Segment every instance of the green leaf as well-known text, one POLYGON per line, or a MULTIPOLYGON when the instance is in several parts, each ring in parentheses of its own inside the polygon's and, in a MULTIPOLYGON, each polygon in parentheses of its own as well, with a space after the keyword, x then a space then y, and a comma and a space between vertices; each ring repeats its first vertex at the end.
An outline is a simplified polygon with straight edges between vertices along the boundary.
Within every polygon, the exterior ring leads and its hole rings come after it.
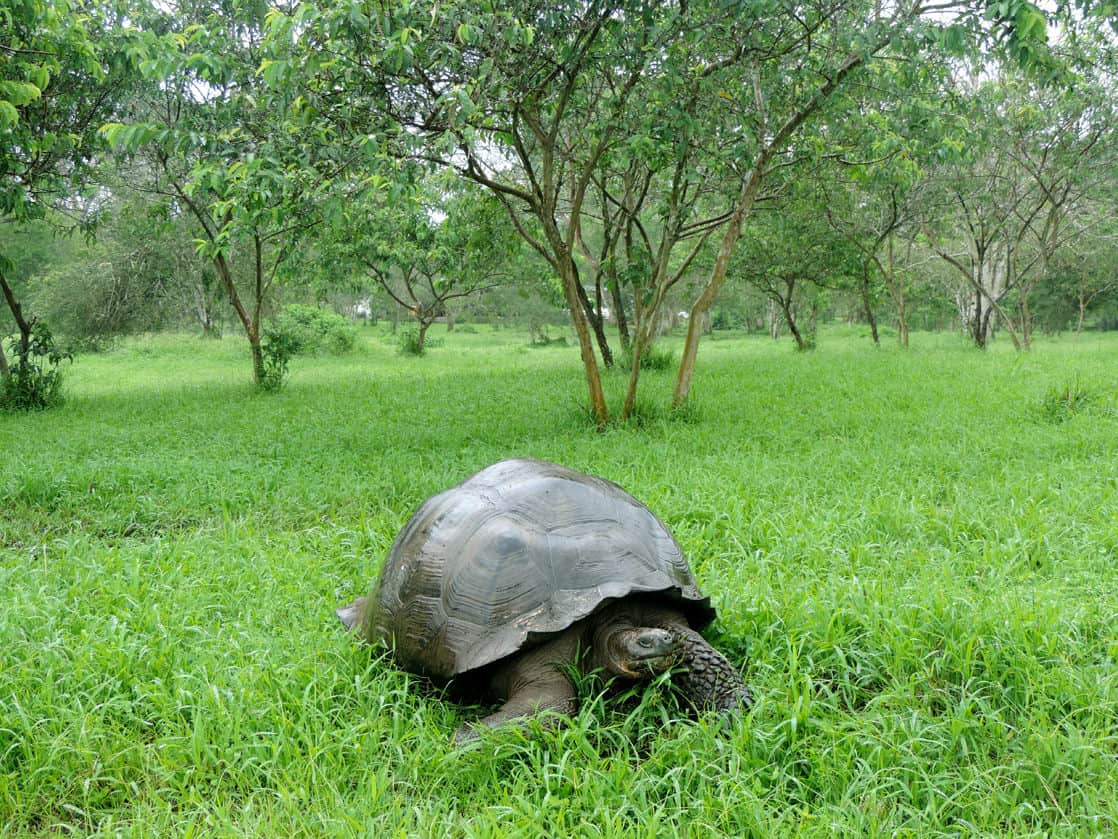
POLYGON ((17 110, 11 103, 4 100, 0 100, 0 127, 9 128, 19 123, 19 115, 17 110))
POLYGON ((1045 42, 1047 34, 1047 20, 1044 14, 1034 5, 1026 3, 1019 8, 1015 16, 1015 24, 1019 38, 1025 40, 1045 42))
POLYGON ((51 72, 50 68, 44 65, 29 65, 26 69, 26 74, 28 81, 34 85, 41 91, 47 88, 51 79, 51 72))
POLYGON ((479 28, 468 23, 462 23, 457 27, 456 34, 456 38, 459 43, 467 45, 475 45, 479 40, 482 32, 479 28))
POLYGON ((39 98, 41 94, 40 88, 28 82, 0 81, 0 100, 5 100, 15 106, 24 106, 39 98))
POLYGON ((462 87, 455 88, 454 94, 460 111, 468 118, 476 112, 477 108, 466 89, 462 87))
POLYGON ((266 60, 261 63, 260 72, 266 84, 273 88, 278 89, 283 87, 291 77, 291 66, 289 62, 278 60, 266 60))

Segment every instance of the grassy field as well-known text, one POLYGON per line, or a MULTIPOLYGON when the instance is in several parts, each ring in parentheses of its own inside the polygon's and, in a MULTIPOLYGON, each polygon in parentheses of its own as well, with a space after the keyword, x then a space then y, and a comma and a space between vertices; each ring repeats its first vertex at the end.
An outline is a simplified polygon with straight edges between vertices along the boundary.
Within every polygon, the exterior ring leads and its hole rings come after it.
MULTIPOLYGON (((530 348, 520 333, 451 334, 424 359, 398 357, 387 339, 370 330, 353 356, 295 361, 289 386, 274 396, 253 392, 244 341, 159 336, 129 341, 105 355, 80 357, 69 372, 67 405, 53 412, 0 419, 0 835, 261 836, 1115 836, 1118 825, 1118 337, 1043 340, 1026 356, 1000 346, 980 354, 955 336, 914 335, 912 350, 875 349, 856 331, 825 333, 814 354, 760 338, 719 337, 702 347, 693 410, 683 419, 665 417, 671 372, 647 375, 640 423, 596 434, 584 419, 585 390, 574 347, 530 348), (469 750, 450 746, 452 729, 483 711, 457 705, 345 635, 332 610, 369 586, 396 532, 421 500, 500 458, 523 455, 547 458, 615 480, 648 504, 674 531, 721 615, 709 634, 742 670, 758 701, 751 712, 727 725, 682 714, 664 685, 617 701, 586 684, 581 713, 562 731, 500 731, 469 750)), ((623 374, 607 376, 615 406, 624 388, 623 374)))

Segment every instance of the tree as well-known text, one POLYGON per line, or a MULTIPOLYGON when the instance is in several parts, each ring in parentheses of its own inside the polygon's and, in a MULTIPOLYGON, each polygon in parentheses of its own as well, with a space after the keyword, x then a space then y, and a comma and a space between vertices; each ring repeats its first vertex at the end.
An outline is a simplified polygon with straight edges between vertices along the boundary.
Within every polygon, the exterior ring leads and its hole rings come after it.
POLYGON ((1003 75, 959 96, 965 103, 965 132, 953 138, 956 154, 930 171, 924 199, 929 211, 922 227, 934 251, 956 271, 970 292, 964 319, 977 346, 984 347, 991 336, 996 316, 1017 348, 1028 350, 1031 340, 1030 296, 1045 278, 1056 251, 1083 233, 1081 220, 1099 216, 1088 208, 1102 201, 1114 207, 1111 173, 1118 155, 1112 97, 1103 86, 1084 77, 1065 73, 1058 87, 1003 75))
POLYGON ((710 234, 728 219, 717 173, 738 157, 734 110, 714 106, 738 86, 767 48, 750 37, 768 15, 746 14, 736 6, 696 3, 523 3, 494 12, 466 4, 439 5, 436 13, 418 5, 374 4, 377 15, 354 14, 352 7, 325 6, 289 26, 282 37, 302 36, 306 55, 327 52, 337 59, 315 82, 324 99, 340 87, 356 92, 356 107, 336 116, 367 127, 354 112, 373 113, 376 127, 392 122, 405 130, 388 131, 385 142, 396 154, 424 158, 489 188, 506 206, 511 223, 550 265, 560 279, 582 355, 593 417, 602 425, 608 418, 594 347, 608 366, 612 356, 602 328, 602 277, 620 313, 626 280, 634 302, 633 365, 623 416, 632 408, 641 355, 667 293, 710 234), (583 286, 580 255, 594 271, 594 301, 583 286), (602 226, 593 252, 583 228, 595 216, 602 226), (708 197, 714 204, 705 221, 697 209, 708 197), (674 248, 690 238, 685 255, 677 259, 674 248))
POLYGON ((720 186, 735 174, 735 163, 745 149, 733 121, 727 122, 723 100, 742 77, 752 56, 744 44, 756 20, 734 14, 704 18, 692 17, 690 6, 680 8, 678 37, 664 45, 662 56, 626 109, 625 137, 601 156, 594 178, 601 231, 601 257, 593 261, 599 298, 601 273, 606 272, 623 342, 630 355, 629 383, 619 417, 626 421, 634 409, 644 353, 651 347, 661 329, 670 295, 700 257, 709 238, 729 219, 728 198, 720 186), (632 301, 632 320, 626 314, 622 290, 632 301))
MULTIPOLYGON (((818 116, 848 85, 851 79, 881 58, 909 61, 914 53, 932 49, 976 47, 990 31, 982 22, 983 3, 927 3, 922 0, 909 0, 889 5, 877 3, 832 4, 811 2, 797 7, 795 14, 768 17, 753 35, 759 51, 751 82, 737 101, 742 132, 752 138, 751 153, 742 160, 734 203, 707 282, 693 303, 687 337, 675 385, 672 404, 679 408, 688 399, 701 334, 699 326, 718 296, 743 227, 772 172, 797 162, 797 153, 790 145, 808 121, 818 116)), ((1034 61, 1044 42, 1045 17, 1028 2, 1009 2, 988 10, 994 30, 1023 61, 1034 61)), ((806 159, 819 157, 815 149, 806 159)))
POLYGON ((194 253, 193 230, 188 219, 170 214, 168 204, 118 188, 102 215, 96 241, 39 267, 39 275, 31 289, 33 303, 48 319, 58 334, 92 347, 119 335, 183 325, 198 318, 201 325, 213 329, 213 301, 201 297, 208 273, 211 287, 217 283, 207 260, 194 253))
MULTIPOLYGON (((156 176, 150 189, 168 199, 174 209, 190 215, 198 226, 197 249, 209 259, 250 344, 254 381, 259 385, 266 383, 261 324, 283 265, 307 232, 321 222, 324 213, 339 211, 334 179, 346 168, 348 149, 333 142, 329 132, 287 82, 284 63, 272 59, 265 37, 269 9, 255 0, 201 0, 180 5, 178 15, 156 13, 148 28, 175 33, 152 41, 144 67, 152 82, 132 121, 108 124, 103 131, 117 149, 131 155, 144 151, 156 176), (238 273, 247 277, 247 282, 238 283, 238 273)), ((363 179, 345 188, 364 189, 370 179, 363 179)))
MULTIPOLYGON (((72 258, 78 249, 78 240, 72 237, 60 235, 59 223, 44 219, 31 219, 18 224, 14 223, 0 225, 0 254, 4 255, 8 265, 5 278, 16 300, 22 301, 32 308, 37 309, 36 300, 32 293, 35 276, 41 272, 48 271, 72 258)), ((0 309, 0 338, 17 328, 6 303, 0 309)), ((7 371, 5 367, 5 357, 0 352, 0 375, 7 371)))
POLYGON ((1089 60, 1070 86, 1038 88, 1034 85, 1012 85, 1007 89, 1010 96, 1018 99, 1010 109, 1010 148, 1015 162, 1043 197, 1043 204, 1034 215, 1021 219, 1033 257, 1029 264, 1018 260, 1019 286, 1017 298, 1018 321, 1023 350, 1030 349, 1032 328, 1029 299, 1038 284, 1048 278, 1055 254, 1086 235, 1091 227, 1118 211, 1118 177, 1118 113, 1109 79, 1090 78, 1084 74, 1099 75, 1099 64, 1089 60))
POLYGON ((731 276, 754 286, 770 299, 779 309, 799 351, 809 350, 815 347, 815 327, 821 301, 821 292, 849 289, 861 266, 860 255, 850 242, 831 228, 810 184, 796 184, 791 187, 791 194, 775 206, 771 204, 755 214, 735 253, 730 266, 731 276), (805 329, 802 314, 805 308, 808 321, 805 329))
POLYGON ((856 118, 841 121, 850 136, 843 144, 847 148, 822 160, 813 180, 819 193, 819 206, 829 225, 856 247, 861 256, 859 298, 876 346, 880 341, 873 301, 882 286, 894 306, 899 344, 906 348, 909 343, 908 308, 908 278, 897 248, 911 254, 912 233, 919 228, 916 196, 925 160, 941 142, 935 127, 941 120, 936 84, 940 79, 940 62, 926 61, 918 63, 888 64, 877 67, 868 90, 845 106, 856 118))
POLYGON ((513 281, 514 261, 519 243, 505 221, 503 207, 492 196, 468 184, 457 185, 426 182, 386 203, 374 198, 348 213, 352 220, 344 235, 343 252, 366 269, 388 296, 412 315, 418 326, 416 351, 422 353, 428 328, 438 318, 450 315, 452 302, 459 302, 513 281))
POLYGON ((797 162, 788 147, 804 125, 865 65, 893 47, 898 59, 930 45, 975 43, 988 35, 998 36, 1024 61, 1039 53, 1046 29, 1044 16, 1026 0, 1011 0, 988 11, 983 0, 942 4, 911 0, 898 4, 814 2, 780 11, 743 3, 551 2, 525 1, 494 8, 464 2, 303 4, 290 14, 273 15, 272 37, 295 48, 288 62, 302 68, 301 93, 348 135, 372 137, 383 153, 431 162, 487 187, 505 204, 511 222, 559 276, 580 348, 592 414, 600 426, 609 419, 594 347, 608 365, 610 352, 601 327, 601 278, 613 293, 622 277, 640 277, 641 294, 632 296, 652 315, 687 257, 674 254, 676 244, 726 225, 709 280, 695 301, 673 401, 680 406, 688 394, 702 325, 720 289, 741 227, 770 172, 797 162), (631 202, 651 174, 649 211, 660 215, 647 245, 628 254, 621 245, 638 212, 631 202), (583 286, 580 257, 595 271, 594 301, 583 286), (596 209, 601 235, 583 235, 596 209), (705 203, 711 227, 696 227, 705 203))
POLYGON ((1049 267, 1049 284, 1051 296, 1055 298, 1060 309, 1065 314, 1056 328, 1061 328, 1074 319, 1076 336, 1080 336, 1086 323, 1088 313, 1094 308, 1118 296, 1118 222, 1113 214, 1105 218, 1088 220, 1078 236, 1056 254, 1049 267))
POLYGON ((390 119, 406 129, 397 139, 417 138, 421 147, 402 150, 430 160, 488 188, 503 203, 514 227, 553 268, 560 280, 579 346, 588 386, 591 412, 600 425, 609 419, 595 353, 595 343, 606 365, 612 360, 599 315, 585 293, 576 261, 584 201, 600 159, 621 134, 625 105, 666 36, 658 24, 676 11, 649 4, 622 12, 611 3, 529 2, 499 12, 459 4, 432 11, 418 5, 377 4, 377 15, 354 27, 340 22, 347 10, 323 6, 316 32, 321 39, 343 32, 347 43, 331 52, 362 57, 347 73, 347 80, 370 92, 361 101, 379 100, 390 119))
MULTIPOLYGON (((74 210, 66 202, 80 190, 96 167, 98 146, 97 128, 110 118, 127 88, 131 59, 132 35, 109 4, 92 0, 27 0, 4 9, 5 32, 0 37, 0 223, 10 224, 45 218, 50 207, 74 210)), ((8 278, 12 262, 0 252, 0 288, 19 335, 14 345, 18 366, 29 369, 36 346, 50 346, 50 339, 35 339, 36 318, 28 314, 8 278)), ((13 373, 0 345, 0 374, 6 378, 13 373)), ((78 217, 77 223, 89 224, 89 217, 78 217)))

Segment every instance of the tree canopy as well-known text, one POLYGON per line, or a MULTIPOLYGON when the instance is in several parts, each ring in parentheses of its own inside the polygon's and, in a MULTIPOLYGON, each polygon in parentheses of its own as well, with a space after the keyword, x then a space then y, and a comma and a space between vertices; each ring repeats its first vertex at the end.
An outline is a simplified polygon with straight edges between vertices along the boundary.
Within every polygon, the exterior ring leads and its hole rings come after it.
MULTIPOLYGON (((49 206, 86 218, 79 186, 98 176, 97 209, 151 204, 152 212, 189 229, 208 270, 180 259, 207 310, 215 280, 252 348, 254 378, 264 380, 263 323, 282 303, 285 291, 322 301, 328 287, 376 288, 426 326, 460 295, 483 293, 518 246, 536 254, 561 290, 585 374, 589 412, 600 425, 634 411, 644 355, 680 310, 689 314, 672 404, 686 404, 704 328, 719 298, 764 275, 761 265, 820 259, 807 281, 822 289, 835 274, 876 337, 878 310, 886 300, 904 337, 910 292, 942 285, 979 346, 998 330, 1027 349, 1034 319, 1030 303, 1057 286, 1068 265, 1060 253, 1071 242, 1106 238, 1101 220, 1113 213, 1115 34, 1110 0, 1062 4, 1048 11, 1024 0, 876 3, 672 2, 438 2, 199 0, 170 6, 134 0, 15 4, 11 37, 1 44, 0 132, 5 142, 0 200, 9 221, 43 216, 49 206), (601 370, 614 364, 610 322, 631 367, 622 404, 607 405, 601 370), (942 262, 937 279, 912 286, 913 267, 942 262)), ((30 290, 5 283, 9 308, 17 319, 30 290)), ((795 307, 769 283, 764 292, 790 321, 795 307)), ((1079 300, 1104 301, 1111 287, 1096 283, 1079 300)))

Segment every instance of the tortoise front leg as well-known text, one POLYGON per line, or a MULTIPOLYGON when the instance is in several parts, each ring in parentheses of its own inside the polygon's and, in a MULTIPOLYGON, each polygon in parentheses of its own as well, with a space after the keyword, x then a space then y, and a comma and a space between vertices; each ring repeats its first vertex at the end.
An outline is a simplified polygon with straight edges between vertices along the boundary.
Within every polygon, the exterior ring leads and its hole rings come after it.
MULTIPOLYGON (((567 717, 577 710, 577 696, 574 686, 561 667, 574 661, 578 647, 577 638, 564 635, 530 652, 520 655, 494 674, 492 685, 494 695, 506 700, 498 710, 475 723, 457 728, 454 737, 455 743, 460 745, 479 738, 479 727, 494 728, 549 712, 567 717)), ((542 718, 548 724, 554 724, 555 716, 542 718)))
POLYGON ((672 683, 690 705, 699 711, 716 710, 725 713, 748 710, 752 703, 751 694, 736 670, 726 657, 712 646, 697 632, 691 628, 685 616, 676 610, 654 605, 644 607, 641 614, 645 622, 672 631, 680 640, 681 647, 680 670, 672 673, 672 683))
MULTIPOLYGON (((551 683, 526 686, 524 690, 510 697, 500 709, 473 724, 459 727, 454 734, 454 743, 461 745, 477 739, 480 735, 479 728, 496 728, 503 725, 529 719, 546 712, 567 716, 577 710, 576 692, 568 679, 562 677, 551 683)), ((541 717, 541 723, 552 724, 555 718, 541 717)))
POLYGON ((680 691, 686 700, 698 710, 717 710, 725 713, 748 710, 752 703, 751 694, 732 664, 698 633, 688 627, 676 627, 676 631, 681 634, 683 653, 681 662, 682 670, 672 675, 672 682, 680 691))

